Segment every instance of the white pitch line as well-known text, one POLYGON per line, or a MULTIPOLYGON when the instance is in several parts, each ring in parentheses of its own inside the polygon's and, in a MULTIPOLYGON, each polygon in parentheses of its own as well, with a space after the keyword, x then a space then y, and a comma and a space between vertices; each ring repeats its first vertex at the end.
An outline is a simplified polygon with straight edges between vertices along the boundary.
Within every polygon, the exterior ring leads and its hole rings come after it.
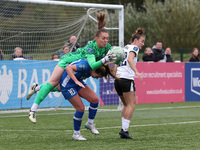
MULTIPOLYGON (((136 107, 135 111, 151 110, 157 110, 172 109, 176 109, 191 108, 199 108, 200 106, 181 106, 177 107, 167 107, 151 108, 140 108, 142 109, 138 108, 138 110, 136 107)), ((28 112, 30 111, 26 110, 27 111, 23 110, 25 111, 23 112, 27 112, 27 115, 20 115, 4 116, 0 116, 0 118, 6 118, 21 117, 26 117, 28 116, 28 112)), ((41 116, 44 115, 61 115, 74 114, 74 112, 71 112, 67 113, 56 113, 40 114, 36 114, 41 116)), ((116 109, 98 109, 98 112, 102 112, 115 111, 120 111, 116 109)), ((49 109, 51 110, 47 109, 48 110, 43 109, 39 109, 39 111, 38 112, 54 110, 55 109, 49 109)), ((87 111, 84 113, 88 113, 87 111)), ((64 110, 63 107, 62 110, 64 110)), ((68 108, 65 109, 68 110, 68 108)), ((74 110, 76 109, 71 109, 74 110)), ((1 115, 1 110, 0 113, 1 115)))
POLYGON ((190 108, 199 108, 200 106, 181 106, 177 107, 166 107, 152 108, 145 108, 137 109, 137 108, 136 106, 136 110, 154 110, 167 109, 177 109, 190 108))
MULTIPOLYGON (((199 108, 200 106, 180 106, 176 107, 166 107, 150 108, 137 108, 136 106, 136 110, 158 110, 162 109, 160 110, 165 109, 177 109, 192 108, 199 108)), ((25 109, 21 110, 4 110, 0 111, 0 114, 4 114, 17 113, 29 112, 29 109, 25 109)), ((54 110, 55 112, 55 108, 41 108, 37 110, 39 112, 48 111, 52 111, 54 110)), ((116 109, 103 109, 99 108, 98 111, 120 111, 116 109)), ((58 110, 76 110, 73 107, 71 108, 58 108, 58 110)), ((84 110, 88 110, 88 109, 87 105, 85 108, 87 108, 84 110)))
MULTIPOLYGON (((187 122, 181 122, 169 123, 155 124, 151 124, 135 125, 130 125, 129 128, 134 127, 140 127, 155 126, 159 126, 174 125, 189 124, 191 124, 200 123, 200 121, 189 121, 187 122)), ((75 130, 42 130, 44 129, 40 130, 10 130, 6 129, 8 130, 2 130, 1 128, 0 132, 14 132, 12 131, 17 132, 65 132, 70 133, 74 131, 75 130)), ((99 130, 105 130, 110 129, 121 128, 121 126, 113 126, 115 127, 110 127, 96 128, 99 130)), ((88 129, 81 129, 81 131, 86 130, 88 129)))

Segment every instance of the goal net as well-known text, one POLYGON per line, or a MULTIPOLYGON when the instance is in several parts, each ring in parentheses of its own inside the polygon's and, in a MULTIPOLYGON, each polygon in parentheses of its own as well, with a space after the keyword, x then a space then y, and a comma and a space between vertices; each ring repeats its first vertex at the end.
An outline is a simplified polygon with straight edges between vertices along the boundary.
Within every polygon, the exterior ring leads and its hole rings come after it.
MULTIPOLYGON (((41 84, 47 82, 57 62, 53 61, 48 61, 55 52, 61 49, 70 38, 73 35, 77 37, 77 42, 82 48, 89 41, 94 39, 97 29, 96 11, 97 12, 101 11, 106 13, 106 19, 107 23, 105 28, 109 34, 109 43, 112 45, 124 46, 124 28, 123 24, 124 22, 123 5, 111 5, 87 3, 67 2, 43 0, 0 0, 0 48, 3 52, 4 61, 0 61, 0 81, 5 81, 0 83, 0 110, 9 109, 29 108, 33 102, 35 95, 29 102, 25 99, 31 84, 34 82, 41 84), (7 61, 13 53, 16 47, 21 47, 23 51, 23 56, 31 56, 34 60, 7 61)), ((43 103, 42 107, 55 107, 60 106, 63 98, 60 93, 58 94, 49 94, 43 103)), ((88 83, 94 88, 99 96, 100 85, 99 80, 88 79, 88 83), (98 85, 92 85, 96 82, 98 85)), ((109 102, 110 104, 114 104, 114 102, 109 102)), ((68 106, 69 104, 62 104, 68 106)))

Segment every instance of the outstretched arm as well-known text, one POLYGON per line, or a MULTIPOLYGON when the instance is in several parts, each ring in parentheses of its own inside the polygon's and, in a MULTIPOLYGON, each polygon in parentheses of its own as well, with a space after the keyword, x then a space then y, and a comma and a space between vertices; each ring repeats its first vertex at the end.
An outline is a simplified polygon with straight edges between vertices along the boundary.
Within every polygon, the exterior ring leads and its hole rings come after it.
POLYGON ((88 55, 87 58, 88 63, 92 70, 96 70, 97 69, 103 65, 101 62, 102 61, 96 61, 95 55, 91 54, 92 55, 88 55))
POLYGON ((77 69, 76 65, 68 65, 66 68, 66 70, 71 79, 78 85, 81 87, 85 88, 85 86, 80 82, 78 80, 74 74, 74 71, 77 71, 77 69))
POLYGON ((141 82, 143 80, 142 76, 141 76, 136 67, 134 63, 133 58, 135 57, 135 53, 134 52, 130 52, 129 56, 127 60, 130 66, 135 73, 141 82))
POLYGON ((115 54, 114 54, 110 51, 109 50, 105 57, 104 56, 101 60, 97 61, 96 60, 95 55, 91 54, 87 56, 87 60, 90 66, 93 70, 95 70, 102 66, 104 64, 109 63, 107 62, 113 63, 117 61, 117 58, 115 54))

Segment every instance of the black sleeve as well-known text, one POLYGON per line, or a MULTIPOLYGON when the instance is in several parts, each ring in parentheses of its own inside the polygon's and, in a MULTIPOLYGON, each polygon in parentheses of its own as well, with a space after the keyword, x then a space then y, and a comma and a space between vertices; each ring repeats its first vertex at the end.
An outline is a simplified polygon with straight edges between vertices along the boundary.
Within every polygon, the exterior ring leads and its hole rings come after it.
POLYGON ((152 53, 151 55, 147 55, 145 52, 142 58, 142 59, 144 62, 151 61, 155 61, 155 55, 152 53))

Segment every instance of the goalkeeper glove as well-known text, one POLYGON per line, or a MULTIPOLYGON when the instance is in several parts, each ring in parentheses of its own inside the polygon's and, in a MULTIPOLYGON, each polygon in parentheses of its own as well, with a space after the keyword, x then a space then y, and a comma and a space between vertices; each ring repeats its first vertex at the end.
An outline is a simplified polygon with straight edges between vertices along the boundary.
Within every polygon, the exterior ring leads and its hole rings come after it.
POLYGON ((117 58, 115 54, 114 54, 109 50, 105 57, 101 59, 101 63, 104 64, 110 62, 116 62, 117 60, 117 58))

